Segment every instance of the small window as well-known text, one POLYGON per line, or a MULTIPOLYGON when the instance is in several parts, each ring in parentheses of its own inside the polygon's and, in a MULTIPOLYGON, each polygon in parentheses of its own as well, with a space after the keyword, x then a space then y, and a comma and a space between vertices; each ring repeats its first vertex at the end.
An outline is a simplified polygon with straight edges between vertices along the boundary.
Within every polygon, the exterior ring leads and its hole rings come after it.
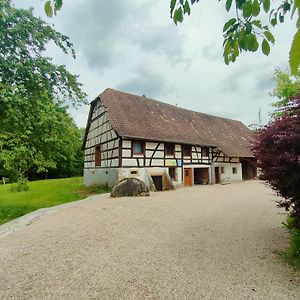
POLYGON ((138 173, 138 171, 136 170, 131 170, 130 173, 132 175, 137 175, 138 173))
POLYGON ((189 156, 189 157, 191 156, 191 152, 192 148, 190 145, 182 145, 182 150, 183 156, 189 156))
POLYGON ((170 177, 172 180, 176 180, 176 168, 174 167, 169 167, 169 173, 170 177))
POLYGON ((224 167, 221 167, 221 172, 223 175, 224 171, 224 167))
POLYGON ((170 143, 166 143, 165 146, 165 155, 174 155, 175 151, 175 145, 170 143))
POLYGON ((208 157, 209 155, 209 148, 207 147, 202 147, 201 149, 202 153, 202 157, 208 157))
POLYGON ((237 174, 237 168, 235 167, 232 168, 232 173, 235 174, 237 174))
POLYGON ((140 142, 133 142, 132 148, 133 154, 134 155, 143 155, 144 153, 144 143, 140 142))
POLYGON ((96 146, 95 149, 95 166, 101 166, 101 148, 100 146, 96 146))

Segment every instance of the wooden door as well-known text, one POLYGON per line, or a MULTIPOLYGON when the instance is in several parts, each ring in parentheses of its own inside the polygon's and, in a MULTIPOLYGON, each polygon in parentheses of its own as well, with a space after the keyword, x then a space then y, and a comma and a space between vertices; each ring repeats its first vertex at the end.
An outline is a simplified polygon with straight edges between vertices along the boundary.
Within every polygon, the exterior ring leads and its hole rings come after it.
POLYGON ((184 171, 184 185, 187 186, 192 186, 192 169, 190 168, 185 168, 184 171))

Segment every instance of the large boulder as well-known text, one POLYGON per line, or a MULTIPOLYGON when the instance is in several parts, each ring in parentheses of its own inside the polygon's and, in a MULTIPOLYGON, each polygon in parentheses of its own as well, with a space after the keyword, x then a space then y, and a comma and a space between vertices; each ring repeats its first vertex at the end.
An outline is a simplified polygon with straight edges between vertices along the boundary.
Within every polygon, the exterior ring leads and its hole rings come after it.
POLYGON ((114 186, 111 193, 111 197, 117 197, 144 196, 150 196, 149 190, 143 181, 140 180, 136 178, 124 178, 126 179, 121 180, 118 184, 114 186))

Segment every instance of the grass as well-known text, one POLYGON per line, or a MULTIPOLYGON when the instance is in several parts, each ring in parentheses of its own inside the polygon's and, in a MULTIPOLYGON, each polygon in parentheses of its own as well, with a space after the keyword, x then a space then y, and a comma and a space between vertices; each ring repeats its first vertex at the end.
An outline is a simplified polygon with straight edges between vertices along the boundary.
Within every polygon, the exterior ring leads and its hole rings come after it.
POLYGON ((295 228, 294 223, 294 219, 290 216, 288 216, 286 221, 283 225, 288 229, 290 236, 290 242, 289 247, 286 251, 282 253, 287 262, 293 266, 300 272, 300 230, 295 228))
POLYGON ((287 262, 293 266, 300 272, 300 231, 295 229, 292 229, 290 233, 290 243, 289 247, 286 252, 283 253, 284 258, 288 261, 287 262))
POLYGON ((11 192, 11 184, 4 185, 0 185, 0 224, 4 223, 24 215, 28 213, 41 208, 53 206, 78 200, 85 198, 90 195, 110 192, 110 188, 97 186, 93 186, 87 188, 83 186, 83 177, 75 177, 77 178, 56 179, 36 181, 28 182, 29 190, 18 192, 11 192))

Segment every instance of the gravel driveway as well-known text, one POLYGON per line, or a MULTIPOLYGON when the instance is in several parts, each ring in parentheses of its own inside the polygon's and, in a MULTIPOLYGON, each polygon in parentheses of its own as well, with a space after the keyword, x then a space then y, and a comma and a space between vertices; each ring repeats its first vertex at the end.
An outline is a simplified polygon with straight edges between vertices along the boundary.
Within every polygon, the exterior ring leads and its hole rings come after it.
POLYGON ((153 193, 147 198, 128 198, 110 199, 107 195, 95 196, 89 200, 65 206, 41 216, 24 225, 18 227, 15 231, 0 238, 0 299, 273 299, 300 299, 300 279, 276 252, 285 248, 288 244, 287 235, 281 224, 284 217, 271 200, 275 198, 271 191, 259 182, 253 181, 227 185, 202 186, 165 192, 153 193))

